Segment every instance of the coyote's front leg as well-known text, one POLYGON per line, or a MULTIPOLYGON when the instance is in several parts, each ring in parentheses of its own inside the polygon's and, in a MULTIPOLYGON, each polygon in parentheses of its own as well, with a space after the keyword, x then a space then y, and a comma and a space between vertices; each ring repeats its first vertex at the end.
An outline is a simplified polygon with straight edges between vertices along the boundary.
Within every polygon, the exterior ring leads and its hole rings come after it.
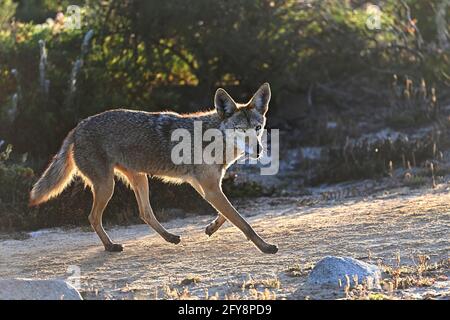
POLYGON ((220 185, 220 181, 213 181, 209 180, 199 181, 205 199, 221 214, 212 224, 211 230, 218 228, 224 222, 220 223, 222 220, 221 215, 231 222, 243 232, 247 237, 250 240, 264 253, 268 253, 275 254, 278 250, 277 246, 266 243, 253 229, 241 215, 237 211, 232 205, 222 191, 220 185), (217 225, 214 224, 218 221, 217 225))

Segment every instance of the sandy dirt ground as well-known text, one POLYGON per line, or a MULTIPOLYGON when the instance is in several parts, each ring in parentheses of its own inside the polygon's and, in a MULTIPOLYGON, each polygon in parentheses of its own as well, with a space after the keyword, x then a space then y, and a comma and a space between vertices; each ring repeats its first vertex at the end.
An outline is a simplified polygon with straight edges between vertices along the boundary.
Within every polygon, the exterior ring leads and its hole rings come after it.
MULTIPOLYGON (((204 233, 204 228, 214 216, 204 216, 173 220, 164 224, 168 230, 183 237, 179 246, 167 243, 146 225, 112 228, 108 231, 113 240, 124 245, 123 253, 109 253, 104 251, 96 235, 86 229, 49 229, 31 233, 31 237, 24 240, 0 239, 0 278, 67 278, 76 274, 79 267, 81 292, 86 299, 143 299, 184 298, 268 298, 287 299, 302 296, 292 295, 305 281, 307 274, 292 275, 289 268, 307 268, 326 255, 349 256, 362 259, 381 260, 386 263, 392 263, 399 252, 403 264, 415 264, 415 258, 420 254, 429 255, 431 262, 449 258, 450 214, 450 192, 447 186, 440 186, 436 189, 409 190, 405 189, 390 190, 370 196, 330 201, 324 201, 314 198, 261 198, 239 202, 236 206, 261 236, 268 241, 279 245, 279 252, 275 255, 266 255, 259 252, 237 228, 227 223, 209 239, 204 233)), ((439 286, 446 292, 450 292, 449 281, 442 281, 439 286)), ((404 297, 421 298, 416 292, 404 297)))

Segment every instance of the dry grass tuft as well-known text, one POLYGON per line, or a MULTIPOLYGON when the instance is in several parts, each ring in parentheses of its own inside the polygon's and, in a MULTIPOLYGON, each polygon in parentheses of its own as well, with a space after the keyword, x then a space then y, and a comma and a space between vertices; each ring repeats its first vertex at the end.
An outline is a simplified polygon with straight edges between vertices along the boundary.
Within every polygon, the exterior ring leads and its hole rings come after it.
POLYGON ((445 259, 432 264, 429 263, 430 259, 429 256, 419 254, 414 261, 414 265, 402 265, 401 261, 400 252, 395 255, 395 266, 386 265, 380 262, 379 265, 386 277, 380 282, 381 289, 374 292, 366 280, 360 284, 356 283, 355 287, 349 287, 350 279, 348 278, 344 288, 346 299, 359 300, 363 299, 376 300, 395 299, 396 294, 401 290, 413 287, 428 287, 433 285, 436 281, 447 280, 447 276, 442 273, 449 269, 450 265, 450 259, 445 259))
POLYGON ((189 275, 184 279, 180 282, 181 287, 182 286, 187 286, 193 284, 197 284, 201 282, 201 280, 200 276, 194 275, 189 275))

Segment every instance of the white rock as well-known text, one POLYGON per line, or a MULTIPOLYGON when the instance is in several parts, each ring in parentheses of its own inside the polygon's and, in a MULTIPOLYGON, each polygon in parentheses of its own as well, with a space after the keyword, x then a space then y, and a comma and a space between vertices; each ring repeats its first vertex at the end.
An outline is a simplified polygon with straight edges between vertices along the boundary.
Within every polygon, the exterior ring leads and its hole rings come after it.
POLYGON ((328 286, 339 287, 339 280, 343 288, 347 283, 347 281, 346 274, 350 280, 350 285, 353 286, 355 285, 354 277, 357 276, 359 284, 366 282, 370 289, 376 288, 380 288, 381 272, 378 266, 369 264, 350 257, 343 257, 327 256, 318 262, 314 267, 310 273, 307 280, 307 284, 311 286, 321 286, 325 285, 328 286))
POLYGON ((63 280, 47 280, 25 279, 0 279, 0 300, 82 300, 80 293, 70 284, 63 280))

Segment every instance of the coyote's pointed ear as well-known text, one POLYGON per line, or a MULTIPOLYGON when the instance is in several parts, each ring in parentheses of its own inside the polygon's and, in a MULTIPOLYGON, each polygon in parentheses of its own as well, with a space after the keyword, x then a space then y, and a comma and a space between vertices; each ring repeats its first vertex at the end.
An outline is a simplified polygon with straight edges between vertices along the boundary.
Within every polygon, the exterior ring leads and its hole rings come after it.
POLYGON ((235 102, 231 97, 224 89, 220 88, 216 90, 214 101, 215 107, 218 113, 221 118, 225 118, 229 117, 234 114, 234 113, 237 109, 236 103, 235 102))
POLYGON ((264 83, 258 90, 254 95, 250 101, 249 104, 255 107, 260 113, 264 115, 267 112, 269 103, 271 98, 271 92, 269 83, 264 83))

